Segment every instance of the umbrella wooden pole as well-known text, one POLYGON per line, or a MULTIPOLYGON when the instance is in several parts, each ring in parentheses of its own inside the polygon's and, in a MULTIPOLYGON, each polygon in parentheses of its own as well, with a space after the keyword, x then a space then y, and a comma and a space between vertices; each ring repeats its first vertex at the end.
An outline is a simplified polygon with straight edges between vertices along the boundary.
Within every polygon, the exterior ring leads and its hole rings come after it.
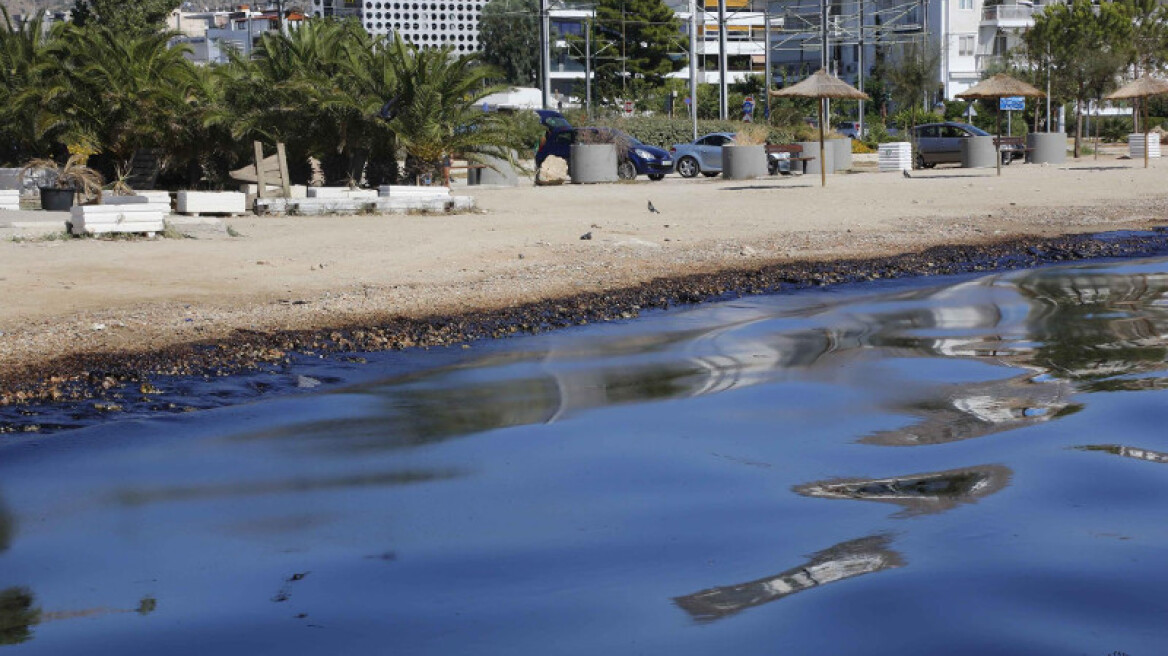
POLYGON ((1001 141, 1002 137, 1000 115, 1001 113, 1000 102, 999 98, 999 106, 996 113, 997 122, 997 143, 995 144, 996 154, 996 161, 997 175, 1001 176, 1001 162, 1002 156, 1001 147, 1002 143, 1001 141))
POLYGON ((1149 164, 1149 146, 1148 142, 1150 130, 1149 129, 1149 121, 1147 105, 1146 97, 1141 103, 1144 109, 1144 127, 1145 127, 1143 148, 1144 150, 1144 168, 1148 168, 1149 164))
POLYGON ((820 97, 818 100, 819 108, 819 166, 821 173, 821 187, 826 187, 826 172, 825 149, 824 142, 825 138, 824 134, 824 98, 820 97))

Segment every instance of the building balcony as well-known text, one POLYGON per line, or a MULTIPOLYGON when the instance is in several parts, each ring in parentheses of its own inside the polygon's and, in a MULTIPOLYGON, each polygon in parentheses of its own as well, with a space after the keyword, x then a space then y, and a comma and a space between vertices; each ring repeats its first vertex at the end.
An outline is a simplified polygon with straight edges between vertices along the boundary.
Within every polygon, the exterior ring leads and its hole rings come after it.
POLYGON ((1003 67, 1006 63, 1006 59, 1003 55, 989 54, 979 54, 975 56, 976 70, 979 74, 994 67, 1003 67))
MULTIPOLYGON (((1036 8, 1029 5, 998 5, 983 8, 981 23, 982 27, 1011 28, 1026 28, 1034 25, 1033 18, 1036 8)), ((1036 9, 1041 11, 1041 6, 1036 9)))

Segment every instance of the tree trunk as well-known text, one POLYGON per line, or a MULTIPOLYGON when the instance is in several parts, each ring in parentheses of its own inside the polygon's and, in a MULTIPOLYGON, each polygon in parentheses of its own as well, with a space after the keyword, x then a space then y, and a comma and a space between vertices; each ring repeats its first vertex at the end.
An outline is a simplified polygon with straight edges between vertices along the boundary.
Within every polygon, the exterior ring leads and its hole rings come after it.
POLYGON ((1076 127, 1073 151, 1073 157, 1077 160, 1080 156, 1080 146, 1083 126, 1082 105, 1082 100, 1076 100, 1075 108, 1076 116, 1076 127))

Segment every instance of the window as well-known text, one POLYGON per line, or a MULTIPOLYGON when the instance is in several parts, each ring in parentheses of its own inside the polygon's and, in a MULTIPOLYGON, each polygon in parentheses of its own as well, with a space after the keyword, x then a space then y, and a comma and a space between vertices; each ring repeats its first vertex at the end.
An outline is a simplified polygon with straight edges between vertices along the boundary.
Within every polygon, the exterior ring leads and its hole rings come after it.
POLYGON ((958 38, 959 52, 959 56, 974 56, 975 41, 975 37, 972 35, 963 35, 958 38))
POLYGON ((973 0, 959 0, 959 9, 968 10, 973 10, 973 0))

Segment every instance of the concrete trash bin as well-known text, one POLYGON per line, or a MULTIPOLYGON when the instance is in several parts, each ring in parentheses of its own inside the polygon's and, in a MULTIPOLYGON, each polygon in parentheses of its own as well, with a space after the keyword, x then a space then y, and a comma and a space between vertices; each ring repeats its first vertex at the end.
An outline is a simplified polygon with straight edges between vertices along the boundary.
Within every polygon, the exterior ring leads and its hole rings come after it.
POLYGON ((1027 162, 1039 164, 1045 163, 1060 164, 1066 162, 1067 135, 1063 133, 1031 133, 1026 136, 1027 154, 1027 162))
POLYGON ((997 166, 998 151, 995 145, 995 136, 971 136, 960 139, 961 167, 966 168, 993 168, 997 166))

